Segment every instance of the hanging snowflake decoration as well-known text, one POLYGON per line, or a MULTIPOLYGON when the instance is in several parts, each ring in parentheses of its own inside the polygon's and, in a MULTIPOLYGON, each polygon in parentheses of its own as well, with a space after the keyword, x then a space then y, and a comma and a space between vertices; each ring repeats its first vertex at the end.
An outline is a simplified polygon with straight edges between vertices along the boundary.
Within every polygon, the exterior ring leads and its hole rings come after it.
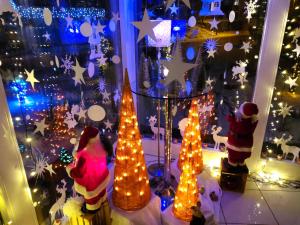
POLYGON ((98 90, 101 92, 103 92, 106 86, 105 80, 102 78, 99 79, 98 90))
POLYGON ((59 67, 64 68, 64 74, 69 74, 70 72, 73 68, 74 61, 71 60, 71 54, 70 56, 66 55, 64 60, 63 58, 61 59, 63 63, 63 64, 59 67))
POLYGON ((40 158, 38 158, 33 169, 32 175, 38 177, 36 178, 43 177, 46 170, 46 168, 48 165, 46 159, 47 158, 42 157, 40 158))
POLYGON ((246 77, 248 73, 246 71, 246 67, 248 63, 247 59, 246 61, 239 60, 241 61, 236 61, 237 66, 234 66, 232 69, 233 75, 233 79, 236 79, 240 77, 239 75, 241 74, 246 77))
POLYGON ((278 115, 281 115, 284 119, 286 116, 290 116, 291 114, 292 109, 291 111, 292 106, 288 106, 287 103, 283 103, 285 104, 281 104, 279 105, 280 109, 278 110, 276 111, 278 111, 278 115))
POLYGON ((249 0, 249 2, 245 2, 245 14, 247 15, 246 17, 249 23, 250 21, 251 18, 252 20, 252 14, 255 14, 256 12, 256 8, 260 7, 257 4, 258 0, 249 0))
POLYGON ((207 39, 204 44, 205 51, 209 51, 214 50, 216 49, 218 44, 217 45, 217 40, 213 39, 207 39))

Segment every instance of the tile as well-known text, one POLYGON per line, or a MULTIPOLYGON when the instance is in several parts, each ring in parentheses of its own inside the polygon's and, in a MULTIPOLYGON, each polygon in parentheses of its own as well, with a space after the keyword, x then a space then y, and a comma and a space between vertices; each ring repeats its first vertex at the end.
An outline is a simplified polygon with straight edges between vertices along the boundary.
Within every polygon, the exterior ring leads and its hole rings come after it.
POLYGON ((296 192, 300 192, 300 189, 286 188, 281 187, 277 185, 269 184, 265 184, 258 182, 256 182, 259 189, 263 191, 287 191, 296 192))
POLYGON ((256 183, 255 182, 248 179, 246 183, 245 191, 246 190, 258 190, 258 187, 256 183))
POLYGON ((300 193, 298 192, 273 191, 262 191, 262 193, 268 203, 276 218, 280 225, 300 225, 300 218, 299 214, 300 210, 300 193))
POLYGON ((221 203, 225 218, 227 223, 234 223, 255 224, 264 224, 273 225, 277 224, 267 204, 261 194, 259 190, 247 190, 242 194, 240 193, 224 191, 221 203))

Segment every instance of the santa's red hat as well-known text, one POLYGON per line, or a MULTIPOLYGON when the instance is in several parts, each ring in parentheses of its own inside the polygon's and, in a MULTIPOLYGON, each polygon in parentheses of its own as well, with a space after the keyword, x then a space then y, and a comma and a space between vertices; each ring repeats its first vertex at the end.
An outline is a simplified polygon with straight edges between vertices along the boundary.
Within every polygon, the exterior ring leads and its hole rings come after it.
POLYGON ((89 126, 84 129, 84 130, 81 134, 81 135, 78 148, 77 151, 78 152, 84 149, 87 145, 90 139, 94 138, 95 137, 99 134, 99 130, 98 129, 94 127, 89 126))
POLYGON ((241 114, 243 118, 252 118, 253 123, 254 122, 257 121, 257 116, 259 111, 257 105, 254 103, 249 102, 245 102, 240 106, 239 111, 241 114))

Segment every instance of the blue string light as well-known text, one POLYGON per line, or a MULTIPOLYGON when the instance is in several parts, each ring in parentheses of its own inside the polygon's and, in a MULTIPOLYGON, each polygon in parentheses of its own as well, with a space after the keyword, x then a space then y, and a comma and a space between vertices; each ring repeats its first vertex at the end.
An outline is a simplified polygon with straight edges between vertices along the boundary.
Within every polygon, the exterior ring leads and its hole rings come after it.
MULTIPOLYGON (((68 15, 73 18, 94 17, 102 19, 105 17, 105 9, 101 9, 90 7, 92 8, 56 8, 52 7, 51 11, 52 13, 52 17, 55 18, 66 18, 68 15)), ((43 17, 43 12, 44 8, 34 7, 29 7, 19 6, 12 0, 10 0, 10 3, 15 11, 23 18, 32 19, 42 19, 43 17)))
POLYGON ((13 93, 15 93, 18 99, 21 104, 25 103, 26 100, 26 96, 27 90, 28 89, 26 81, 25 81, 21 79, 18 79, 10 83, 10 85, 9 85, 13 93))

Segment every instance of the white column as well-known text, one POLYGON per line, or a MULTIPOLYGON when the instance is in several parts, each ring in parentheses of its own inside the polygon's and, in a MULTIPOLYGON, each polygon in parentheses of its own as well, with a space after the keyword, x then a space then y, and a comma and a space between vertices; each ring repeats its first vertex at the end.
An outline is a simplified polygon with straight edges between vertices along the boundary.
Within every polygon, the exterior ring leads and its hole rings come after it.
MULTIPOLYGON (((279 60, 282 46, 286 23, 288 15, 290 0, 269 0, 266 14, 261 46, 258 64, 255 87, 253 98, 253 100, 258 106, 260 111, 259 116, 259 122, 254 135, 254 147, 252 156, 248 164, 252 170, 258 169, 260 166, 261 157, 260 157, 265 135, 269 113, 278 67, 279 60)), ((299 169, 295 171, 295 166, 288 165, 287 163, 280 163, 273 161, 275 162, 268 163, 268 168, 265 169, 280 171, 281 173, 285 171, 284 167, 288 166, 289 168, 284 175, 297 175, 300 177, 299 169)))
POLYGON ((5 202, 5 208, 0 211, 6 210, 8 219, 12 221, 12 225, 38 225, 38 223, 35 211, 31 197, 30 189, 28 185, 23 163, 18 146, 11 116, 9 110, 3 85, 1 78, 0 81, 0 134, 0 177, 1 187, 0 194, 5 202))

